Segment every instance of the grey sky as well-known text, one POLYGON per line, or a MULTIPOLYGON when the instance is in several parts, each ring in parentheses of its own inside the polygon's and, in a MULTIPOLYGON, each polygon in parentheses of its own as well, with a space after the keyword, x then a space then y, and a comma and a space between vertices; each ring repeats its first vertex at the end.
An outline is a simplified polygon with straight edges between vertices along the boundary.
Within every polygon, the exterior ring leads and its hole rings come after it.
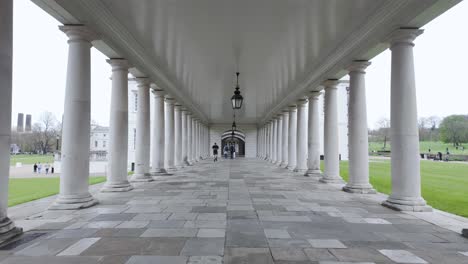
MULTIPOLYGON (((17 113, 33 114, 33 123, 43 111, 52 111, 59 119, 63 112, 63 105, 67 58, 67 40, 65 34, 58 30, 59 22, 28 0, 14 0, 14 15, 13 113, 12 121, 15 125, 17 113)), ((425 33, 416 40, 415 55, 416 79, 419 116, 444 116, 452 114, 467 114, 468 83, 466 78, 468 55, 468 34, 464 33, 467 29, 468 21, 468 1, 464 1, 424 27, 425 33)), ((372 128, 381 117, 390 117, 390 52, 387 50, 372 60, 372 65, 368 68, 366 81, 368 109, 368 126, 372 128)), ((109 121, 110 93, 110 66, 105 62, 106 57, 96 50, 92 48, 92 81, 92 119, 103 125, 107 125, 109 121)))

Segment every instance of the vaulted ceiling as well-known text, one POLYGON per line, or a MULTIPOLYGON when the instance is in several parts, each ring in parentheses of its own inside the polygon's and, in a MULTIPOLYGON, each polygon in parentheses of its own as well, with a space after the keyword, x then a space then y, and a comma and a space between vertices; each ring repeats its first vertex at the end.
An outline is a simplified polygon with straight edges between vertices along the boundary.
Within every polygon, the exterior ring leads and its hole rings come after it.
POLYGON ((347 63, 354 59, 370 59, 385 48, 385 37, 392 31, 401 26, 420 27, 460 1, 438 0, 140 0, 136 1, 118 0, 32 0, 64 24, 85 24, 101 35, 100 40, 92 43, 109 57, 124 57, 134 65, 133 75, 146 75, 206 122, 213 123, 230 123, 232 112, 229 100, 233 93, 236 71, 240 71, 240 85, 245 105, 237 115, 240 123, 255 123, 264 120, 290 103, 309 90, 316 90, 324 79, 342 77, 347 63))

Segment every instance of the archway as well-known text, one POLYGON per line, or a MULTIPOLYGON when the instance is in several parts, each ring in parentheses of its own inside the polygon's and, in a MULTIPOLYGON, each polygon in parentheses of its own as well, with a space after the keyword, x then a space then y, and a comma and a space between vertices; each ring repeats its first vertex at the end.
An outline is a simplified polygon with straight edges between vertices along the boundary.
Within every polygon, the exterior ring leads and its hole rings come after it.
POLYGON ((242 131, 236 130, 233 136, 232 134, 232 130, 228 130, 223 133, 221 139, 221 153, 223 153, 224 148, 226 145, 231 146, 229 145, 234 144, 236 151, 236 156, 239 157, 244 157, 245 155, 245 135, 242 131))

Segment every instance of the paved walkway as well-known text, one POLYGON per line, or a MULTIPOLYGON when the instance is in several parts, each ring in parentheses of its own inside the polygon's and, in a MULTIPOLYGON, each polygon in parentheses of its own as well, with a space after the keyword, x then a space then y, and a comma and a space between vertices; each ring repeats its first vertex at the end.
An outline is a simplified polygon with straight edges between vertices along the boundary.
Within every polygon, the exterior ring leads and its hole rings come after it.
MULTIPOLYGON (((11 213, 19 224, 25 226, 28 230, 21 240, 0 249, 0 263, 32 263, 36 264, 77 263, 131 263, 256 263, 468 263, 468 241, 457 233, 420 219, 421 215, 399 213, 381 206, 378 202, 384 196, 350 194, 340 191, 338 186, 320 184, 316 179, 297 175, 263 161, 251 159, 221 161, 216 164, 206 161, 178 172, 174 176, 158 177, 155 182, 138 184, 132 192, 97 194, 101 202, 98 206, 78 211, 37 211, 23 220, 17 218, 25 217, 25 207, 12 208, 11 213)), ((34 202, 44 207, 52 198, 34 202)), ((436 213, 422 215, 431 220, 436 213)), ((449 219, 446 227, 454 228, 449 219)))

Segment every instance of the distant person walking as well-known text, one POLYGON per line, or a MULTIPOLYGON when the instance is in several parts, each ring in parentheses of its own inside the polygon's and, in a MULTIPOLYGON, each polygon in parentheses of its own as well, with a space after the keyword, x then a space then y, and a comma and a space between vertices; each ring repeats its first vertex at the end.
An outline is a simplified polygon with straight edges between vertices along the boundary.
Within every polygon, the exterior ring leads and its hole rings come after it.
POLYGON ((51 174, 54 174, 54 166, 51 166, 51 174))
POLYGON ((47 175, 49 172, 50 165, 48 164, 46 164, 44 165, 45 169, 45 174, 47 175))
POLYGON ((235 156, 235 147, 232 143, 230 147, 231 159, 234 159, 235 158, 234 154, 235 156))
POLYGON ((228 156, 229 148, 227 144, 224 146, 223 152, 225 160, 226 158, 227 160, 228 156))
POLYGON ((37 166, 37 173, 40 174, 41 174, 42 166, 43 165, 39 162, 37 166))
POLYGON ((218 160, 218 153, 219 145, 218 147, 217 143, 214 143, 213 147, 212 145, 214 160, 214 162, 217 162, 218 160))
POLYGON ((35 163, 34 162, 33 168, 33 172, 36 173, 37 173, 38 165, 35 163))

